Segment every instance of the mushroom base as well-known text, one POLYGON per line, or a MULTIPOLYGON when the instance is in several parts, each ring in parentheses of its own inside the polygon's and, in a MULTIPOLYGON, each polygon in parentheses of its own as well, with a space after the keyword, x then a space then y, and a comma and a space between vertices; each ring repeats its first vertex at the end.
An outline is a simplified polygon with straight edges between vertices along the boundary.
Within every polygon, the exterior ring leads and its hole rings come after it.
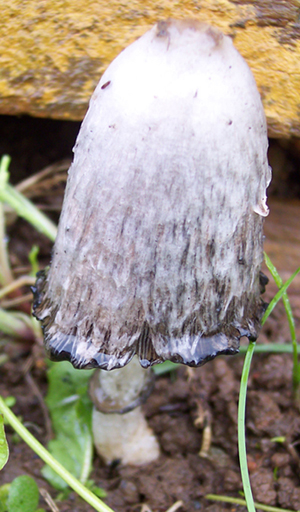
POLYGON ((108 464, 115 460, 120 460, 123 464, 142 465, 155 461, 159 456, 160 452, 158 443, 152 431, 145 420, 141 407, 139 407, 125 414, 120 414, 116 413, 110 414, 105 414, 98 411, 94 407, 92 423, 94 439, 94 443, 98 454, 108 464))

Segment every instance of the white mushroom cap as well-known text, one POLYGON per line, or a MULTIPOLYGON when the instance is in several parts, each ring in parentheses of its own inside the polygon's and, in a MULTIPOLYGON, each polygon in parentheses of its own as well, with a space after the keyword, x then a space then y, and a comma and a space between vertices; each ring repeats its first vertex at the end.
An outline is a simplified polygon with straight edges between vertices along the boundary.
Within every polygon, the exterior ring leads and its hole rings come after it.
POLYGON ((34 313, 43 323, 46 347, 58 359, 67 358, 77 367, 97 366, 108 369, 124 366, 136 353, 144 367, 167 359, 191 365, 199 365, 221 353, 236 353, 241 335, 256 338, 264 305, 260 297, 259 275, 263 254, 263 217, 267 215, 266 190, 270 180, 270 171, 267 160, 267 129, 260 97, 249 67, 233 46, 231 39, 212 27, 193 21, 170 21, 159 23, 120 54, 107 69, 95 91, 76 143, 74 161, 71 167, 49 275, 38 278, 34 313))

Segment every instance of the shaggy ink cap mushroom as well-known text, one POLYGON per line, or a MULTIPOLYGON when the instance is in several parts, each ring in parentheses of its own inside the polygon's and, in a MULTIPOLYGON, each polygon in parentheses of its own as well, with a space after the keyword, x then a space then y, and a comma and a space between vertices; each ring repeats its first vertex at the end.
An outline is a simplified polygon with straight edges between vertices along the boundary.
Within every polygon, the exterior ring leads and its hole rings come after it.
POLYGON ((79 133, 69 174, 62 212, 50 270, 38 276, 33 313, 42 322, 47 351, 54 360, 68 359, 78 368, 98 367, 108 370, 125 366, 136 353, 143 367, 168 360, 197 367, 219 354, 233 354, 238 351, 240 336, 256 339, 264 307, 260 294, 260 269, 263 258, 263 218, 268 214, 266 191, 271 175, 267 160, 267 128, 261 100, 249 67, 233 46, 231 39, 212 27, 193 21, 171 21, 159 23, 121 53, 108 67, 94 93, 79 133))

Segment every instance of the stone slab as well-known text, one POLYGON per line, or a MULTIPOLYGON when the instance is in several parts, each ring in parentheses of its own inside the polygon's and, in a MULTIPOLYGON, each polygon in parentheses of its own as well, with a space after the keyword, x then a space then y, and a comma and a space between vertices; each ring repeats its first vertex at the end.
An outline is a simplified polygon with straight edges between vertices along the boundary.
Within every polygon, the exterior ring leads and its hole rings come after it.
POLYGON ((211 23, 233 37, 235 45, 250 65, 261 93, 268 122, 269 136, 285 138, 300 136, 300 0, 184 0, 180 1, 162 0, 112 0, 108 2, 101 0, 24 0, 12 0, 8 2, 0 0, 1 11, 0 30, 0 114, 23 114, 60 119, 81 120, 86 112, 89 99, 101 75, 113 58, 125 47, 143 33, 159 19, 188 17, 211 23))

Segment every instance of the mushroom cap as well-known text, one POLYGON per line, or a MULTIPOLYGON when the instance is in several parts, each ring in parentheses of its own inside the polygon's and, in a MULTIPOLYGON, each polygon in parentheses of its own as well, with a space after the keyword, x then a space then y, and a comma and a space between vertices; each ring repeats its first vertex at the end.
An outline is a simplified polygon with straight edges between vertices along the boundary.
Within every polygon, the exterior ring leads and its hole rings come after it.
POLYGON ((42 322, 46 348, 53 359, 69 359, 78 368, 99 367, 108 370, 124 366, 137 354, 143 367, 166 360, 197 366, 220 354, 237 353, 241 336, 257 337, 264 305, 260 295, 260 268, 263 257, 263 217, 267 215, 266 190, 270 180, 270 170, 267 160, 267 128, 261 100, 249 67, 234 47, 231 40, 216 29, 197 21, 169 21, 159 23, 121 53, 106 70, 92 97, 89 109, 80 129, 69 174, 61 217, 50 270, 38 275, 33 313, 42 322))

